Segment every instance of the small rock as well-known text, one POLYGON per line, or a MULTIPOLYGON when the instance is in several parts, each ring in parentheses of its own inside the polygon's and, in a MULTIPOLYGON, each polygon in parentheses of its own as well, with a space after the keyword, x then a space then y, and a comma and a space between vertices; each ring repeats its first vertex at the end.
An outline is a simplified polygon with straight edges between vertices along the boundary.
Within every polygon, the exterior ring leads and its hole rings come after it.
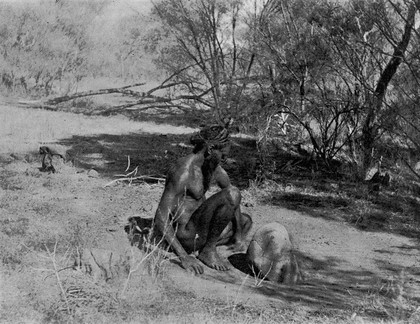
POLYGON ((94 169, 90 169, 87 174, 89 177, 93 178, 97 178, 99 177, 99 173, 95 170, 94 169))
POLYGON ((13 156, 12 158, 12 155, 8 154, 0 154, 0 162, 5 163, 9 163, 14 161, 15 160, 13 156))
POLYGON ((20 153, 13 153, 9 155, 11 156, 10 157, 14 160, 22 161, 26 161, 27 155, 28 154, 20 153))

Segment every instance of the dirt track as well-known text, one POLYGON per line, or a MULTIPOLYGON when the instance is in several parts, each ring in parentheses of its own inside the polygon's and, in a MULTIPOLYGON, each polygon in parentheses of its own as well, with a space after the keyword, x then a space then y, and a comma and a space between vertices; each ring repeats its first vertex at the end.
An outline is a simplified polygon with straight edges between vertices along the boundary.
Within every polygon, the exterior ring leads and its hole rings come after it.
MULTIPOLYGON (((232 274, 222 274, 208 269, 202 278, 193 277, 174 263, 167 266, 167 277, 181 290, 200 296, 243 304, 279 307, 283 304, 293 303, 312 312, 327 308, 331 310, 338 309, 350 315, 369 303, 369 296, 373 291, 386 294, 399 287, 402 299, 408 296, 418 298, 420 294, 420 248, 419 243, 405 237, 381 232, 370 232, 360 231, 346 224, 314 217, 301 213, 274 206, 258 205, 243 208, 254 218, 255 228, 268 222, 276 221, 285 225, 292 235, 298 249, 306 281, 303 285, 292 287, 280 286, 268 283, 256 287, 254 279, 237 271, 232 274)), ((97 165, 104 156, 93 146, 89 149, 87 137, 95 138, 92 128, 77 130, 79 136, 85 136, 85 146, 77 151, 79 168, 62 165, 57 174, 46 174, 39 171, 39 161, 34 154, 25 155, 28 150, 28 145, 21 149, 11 136, 5 141, 7 145, 1 149, 0 172, 1 183, 0 196, 0 220, 10 228, 2 231, 10 245, 20 239, 14 232, 17 228, 10 225, 20 223, 25 235, 51 242, 58 237, 68 238, 73 234, 68 232, 68 228, 76 228, 80 231, 94 230, 89 237, 94 245, 100 242, 102 248, 111 249, 118 245, 128 244, 121 228, 128 217, 138 214, 152 216, 164 184, 118 184, 105 187, 111 180, 110 172, 118 169, 122 172, 127 155, 142 154, 141 142, 134 148, 129 145, 121 149, 118 161, 108 161, 112 170, 106 174, 100 172, 99 177, 89 175, 85 167, 97 165), (10 151, 15 146, 17 152, 10 151), (18 153, 10 157, 10 153, 18 153)), ((21 121, 13 121, 13 115, 22 117, 22 109, 0 106, 0 111, 7 112, 7 124, 12 125, 21 121)), ((5 299, 6 291, 2 289, 0 301, 9 307, 23 298, 24 292, 9 293, 16 299, 5 299)), ((39 110, 24 110, 25 120, 36 120, 41 123, 46 112, 39 110)), ((131 132, 144 134, 153 126, 128 122, 131 132)), ((59 141, 63 147, 70 142, 54 131, 49 134, 48 142, 59 141)), ((120 123, 121 119, 103 118, 110 124, 120 123)), ((35 151, 39 143, 27 134, 35 151)), ((50 125, 55 119, 53 112, 48 112, 50 125)), ((101 118, 95 120, 96 128, 101 129, 101 118)), ((161 127, 157 132, 161 134, 166 130, 161 127)), ((17 287, 9 285, 10 292, 17 287)), ((71 114, 66 114, 67 119, 73 118, 71 114)), ((9 133, 13 133, 13 127, 9 127, 9 133)), ((64 116, 57 113, 58 120, 64 116)), ((76 116, 76 125, 81 116, 76 116)), ((180 129, 179 133, 185 133, 185 129, 180 129)), ((177 130, 171 128, 170 134, 177 130)))

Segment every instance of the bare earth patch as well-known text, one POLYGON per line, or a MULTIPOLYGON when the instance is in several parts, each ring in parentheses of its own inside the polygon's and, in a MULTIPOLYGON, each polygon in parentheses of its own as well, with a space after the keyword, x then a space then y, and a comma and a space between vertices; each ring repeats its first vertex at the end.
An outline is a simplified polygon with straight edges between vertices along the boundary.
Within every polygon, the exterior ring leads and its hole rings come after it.
POLYGON ((0 129, 0 137, 2 142, 0 148, 0 153, 19 153, 37 149, 42 144, 53 142, 76 135, 93 135, 106 134, 111 135, 126 134, 132 132, 145 132, 151 134, 179 134, 192 133, 194 129, 186 127, 175 127, 168 125, 160 125, 148 122, 134 122, 125 117, 119 116, 115 116, 111 118, 98 116, 92 117, 85 116, 81 114, 75 114, 63 112, 52 112, 47 110, 23 108, 17 109, 0 101, 0 118, 2 125, 0 129))
MULTIPOLYGON (((105 322, 192 323, 274 323, 285 322, 308 323, 348 323, 401 322, 418 323, 420 318, 420 248, 418 240, 384 232, 361 231, 344 223, 253 201, 253 206, 245 203, 254 198, 251 190, 244 190, 243 210, 251 214, 255 223, 254 230, 260 225, 275 221, 284 225, 292 235, 305 276, 305 283, 295 286, 276 285, 237 270, 221 273, 207 268, 204 275, 197 277, 182 270, 176 261, 161 255, 153 256, 142 262, 144 255, 133 252, 123 228, 129 216, 153 216, 164 183, 120 183, 107 186, 114 174, 124 172, 127 165, 127 155, 131 156, 131 171, 138 165, 140 174, 148 174, 148 168, 140 163, 149 157, 162 170, 172 160, 190 149, 181 145, 193 129, 134 122, 121 117, 87 117, 80 115, 19 108, 2 104, 0 108, 0 118, 4 127, 0 128, 0 255, 2 259, 0 282, 0 322, 66 322, 77 321, 91 323, 105 322), (81 271, 65 267, 72 265, 73 255, 85 248, 97 248, 131 255, 128 276, 97 282, 81 271), (61 165, 56 174, 39 172, 40 162, 36 152, 40 144, 52 142, 65 148, 71 153, 70 163, 61 165), (124 139, 117 154, 110 150, 117 142, 117 136, 124 139), (95 178, 88 173, 94 168, 100 175, 95 178), (60 271, 54 271, 56 265, 60 271)), ((241 255, 229 257, 233 264, 240 259, 241 255)))

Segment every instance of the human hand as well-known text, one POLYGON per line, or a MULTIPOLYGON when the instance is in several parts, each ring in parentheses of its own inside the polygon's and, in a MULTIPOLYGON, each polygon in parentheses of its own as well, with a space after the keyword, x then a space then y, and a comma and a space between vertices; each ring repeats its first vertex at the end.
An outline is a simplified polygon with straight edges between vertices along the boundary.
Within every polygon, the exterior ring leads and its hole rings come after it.
POLYGON ((192 271, 196 274, 202 274, 204 271, 204 269, 202 265, 195 257, 188 255, 184 257, 180 257, 181 265, 185 270, 192 271))

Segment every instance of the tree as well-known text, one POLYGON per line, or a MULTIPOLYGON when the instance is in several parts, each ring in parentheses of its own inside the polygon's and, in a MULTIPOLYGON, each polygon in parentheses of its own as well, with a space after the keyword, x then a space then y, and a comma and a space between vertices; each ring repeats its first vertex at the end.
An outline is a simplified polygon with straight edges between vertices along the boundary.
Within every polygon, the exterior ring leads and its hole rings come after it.
POLYGON ((61 2, 51 5, 47 3, 29 4, 24 6, 2 5, 0 25, 0 73, 2 77, 3 84, 7 86, 7 79, 13 87, 20 85, 27 90, 36 90, 47 94, 51 93, 55 86, 64 80, 70 83, 70 79, 77 82, 86 75, 89 68, 89 56, 92 44, 87 32, 93 17, 99 13, 102 8, 101 3, 87 3, 81 4, 76 7, 70 2, 61 2))
POLYGON ((161 0, 155 6, 152 15, 161 21, 162 27, 159 31, 155 30, 154 40, 160 39, 160 47, 153 47, 158 51, 159 56, 156 62, 158 66, 166 71, 177 87, 177 90, 187 92, 194 96, 194 102, 211 109, 216 119, 222 119, 224 115, 231 115, 236 113, 239 109, 244 91, 248 82, 254 59, 254 55, 245 50, 244 40, 239 37, 241 25, 241 15, 242 5, 241 1, 204 0, 198 1, 176 0, 161 0))
POLYGON ((389 121, 390 113, 394 108, 391 103, 394 95, 395 86, 393 82, 397 77, 400 66, 403 62, 411 41, 415 23, 415 17, 417 1, 407 1, 399 3, 389 0, 379 0, 375 1, 355 0, 347 5, 329 12, 321 12, 314 19, 316 26, 325 32, 329 40, 338 64, 343 64, 343 82, 349 84, 355 96, 353 103, 353 122, 349 124, 353 129, 352 141, 358 150, 354 155, 358 157, 358 161, 362 175, 369 169, 374 161, 374 149, 385 132, 389 121))
POLYGON ((282 116, 280 125, 283 129, 283 135, 287 135, 287 141, 303 141, 305 137, 309 139, 316 155, 328 164, 342 148, 346 140, 344 133, 349 117, 352 112, 349 102, 349 86, 343 82, 334 60, 333 54, 323 33, 314 27, 312 23, 314 14, 329 8, 331 4, 314 1, 280 1, 272 0, 264 3, 260 10, 254 14, 251 27, 255 34, 253 46, 258 49, 259 54, 256 59, 260 74, 259 80, 260 86, 259 102, 261 106, 257 113, 266 115, 268 125, 275 116, 282 116), (296 138, 292 139, 288 133, 288 129, 298 129, 296 138))

